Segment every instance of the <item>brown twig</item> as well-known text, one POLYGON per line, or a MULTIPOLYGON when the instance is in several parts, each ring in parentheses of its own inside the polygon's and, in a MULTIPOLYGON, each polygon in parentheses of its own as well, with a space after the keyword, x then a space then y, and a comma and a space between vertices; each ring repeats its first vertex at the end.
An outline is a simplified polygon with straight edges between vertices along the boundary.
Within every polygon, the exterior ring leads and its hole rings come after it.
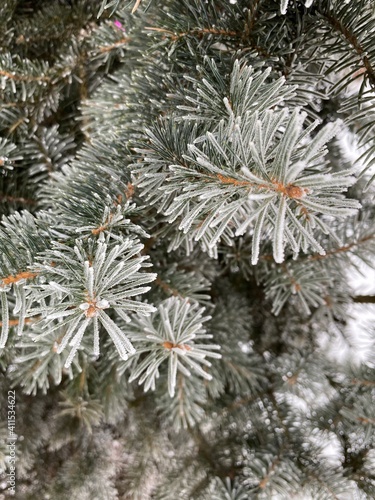
POLYGON ((2 286, 16 283, 23 279, 31 279, 37 276, 37 273, 30 272, 28 271, 24 271, 26 272, 21 272, 16 275, 10 275, 6 277, 0 279, 2 282, 2 286))
POLYGON ((50 82, 52 78, 45 76, 29 76, 16 74, 8 71, 2 70, 0 70, 0 76, 3 76, 10 79, 17 81, 26 81, 28 82, 33 81, 46 82, 50 82))
POLYGON ((115 49, 122 45, 124 45, 130 42, 131 38, 127 37, 123 37, 123 38, 112 44, 112 45, 100 47, 98 50, 99 53, 105 53, 115 49))
POLYGON ((135 4, 132 9, 131 13, 134 14, 137 10, 141 2, 141 0, 136 0, 135 4))
POLYGON ((202 37, 206 35, 214 35, 234 37, 239 38, 243 36, 243 34, 235 31, 231 31, 223 30, 215 28, 204 28, 198 29, 198 28, 183 32, 177 33, 167 30, 163 28, 151 27, 146 27, 145 29, 162 33, 169 37, 172 41, 176 41, 190 35, 195 36, 202 37))
POLYGON ((172 287, 167 283, 163 281, 158 277, 154 282, 157 286, 158 286, 164 291, 170 295, 179 297, 183 298, 183 297, 178 291, 178 290, 172 287))
POLYGON ((375 295, 359 295, 352 297, 353 302, 358 303, 375 303, 375 295))
POLYGON ((350 251, 355 247, 361 244, 371 240, 375 238, 375 234, 371 234, 359 239, 359 240, 350 243, 327 252, 326 253, 325 255, 316 254, 308 257, 308 260, 321 260, 340 253, 344 253, 350 251))
POLYGON ((8 195, 0 194, 0 202, 20 203, 26 205, 36 205, 37 203, 36 201, 31 199, 27 199, 23 197, 15 197, 8 195))
MULTIPOLYGON (((13 319, 8 321, 10 322, 8 323, 9 327, 17 326, 19 324, 20 320, 18 319, 13 319)), ((39 317, 31 318, 26 318, 24 321, 25 324, 29 324, 34 322, 40 319, 40 315, 39 317)), ((3 322, 0 321, 0 327, 4 326, 3 325, 3 322)))

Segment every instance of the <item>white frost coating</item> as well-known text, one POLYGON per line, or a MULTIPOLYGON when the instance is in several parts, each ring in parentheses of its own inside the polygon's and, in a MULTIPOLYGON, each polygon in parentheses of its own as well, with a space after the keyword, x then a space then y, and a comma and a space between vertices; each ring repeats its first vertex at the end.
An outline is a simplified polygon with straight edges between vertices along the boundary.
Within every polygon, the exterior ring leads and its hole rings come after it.
POLYGON ((88 325, 91 320, 90 318, 87 318, 81 325, 76 334, 73 338, 70 344, 71 345, 73 346, 71 351, 65 362, 64 366, 65 368, 69 368, 72 362, 76 352, 78 349, 80 345, 83 336, 88 325))
POLYGON ((303 157, 303 161, 307 163, 318 153, 322 150, 326 143, 330 141, 337 133, 343 125, 343 121, 339 119, 334 122, 328 123, 324 128, 319 131, 306 149, 305 153, 303 157))
POLYGON ((285 15, 287 11, 288 5, 288 0, 281 0, 280 10, 282 15, 285 15))
POLYGON ((70 316, 77 313, 76 312, 73 308, 72 310, 64 310, 53 313, 50 314, 46 316, 46 319, 54 319, 61 318, 66 316, 70 316))
POLYGON ((87 286, 88 294, 91 296, 95 295, 94 294, 94 269, 91 267, 89 262, 85 262, 85 270, 87 273, 87 286), (87 272, 86 270, 87 267, 87 272))
POLYGON ((225 106, 227 110, 229 115, 232 116, 234 115, 233 111, 229 103, 229 101, 227 97, 224 97, 223 101, 225 106))
POLYGON ((61 354, 61 353, 64 349, 68 343, 76 328, 81 320, 81 316, 79 316, 73 320, 70 325, 66 333, 61 342, 58 346, 57 351, 56 349, 57 354, 61 354))
POLYGON ((168 392, 172 398, 175 393, 178 370, 186 377, 191 375, 190 369, 200 376, 208 380, 213 379, 202 366, 210 368, 211 364, 205 357, 221 358, 221 354, 210 351, 220 349, 220 346, 209 344, 194 344, 195 340, 211 338, 211 335, 206 334, 202 324, 212 318, 209 316, 201 317, 206 308, 197 309, 198 304, 192 304, 185 300, 174 297, 162 302, 159 306, 156 315, 148 319, 140 318, 138 327, 131 334, 132 342, 141 342, 140 351, 148 354, 139 365, 135 367, 129 381, 139 379, 138 384, 144 384, 145 391, 155 387, 156 380, 159 376, 159 366, 168 360, 168 392))
POLYGON ((108 301, 104 299, 97 301, 96 306, 97 308, 101 309, 105 309, 110 307, 110 305, 108 301))
POLYGON ((127 359, 127 354, 133 354, 136 352, 133 346, 129 340, 125 335, 120 329, 107 314, 100 310, 99 314, 101 322, 113 340, 115 344, 119 351, 120 355, 123 359, 127 359))
POLYGON ((26 310, 26 300, 24 287, 19 284, 15 287, 17 295, 19 295, 20 299, 20 307, 18 316, 19 316, 18 324, 17 329, 17 335, 21 337, 23 330, 25 322, 26 310))
POLYGON ((268 204, 267 204, 262 211, 255 225, 252 244, 252 265, 256 265, 258 261, 259 257, 260 241, 261 233, 263 228, 264 220, 268 210, 268 204))
POLYGON ((110 307, 110 303, 106 300, 104 299, 100 299, 102 300, 85 302, 81 304, 80 304, 79 308, 84 311, 85 315, 88 317, 94 317, 98 316, 98 311, 104 309, 106 309, 110 307))
POLYGON ((70 293, 70 290, 67 288, 63 286, 56 282, 52 281, 50 281, 49 284, 50 287, 59 292, 65 293, 68 294, 70 293))
POLYGON ((98 318, 96 317, 93 318, 94 333, 94 337, 93 352, 94 356, 98 357, 100 355, 99 338, 99 327, 98 318))
POLYGON ((2 304, 2 328, 0 340, 0 348, 3 348, 5 345, 8 337, 9 327, 9 319, 8 304, 6 292, 2 292, 0 295, 2 304))
MULTIPOLYGON (((120 308, 115 308, 116 313, 127 323, 131 322, 131 318, 120 308)), ((152 312, 154 312, 155 308, 152 312)))
POLYGON ((286 210, 286 201, 284 196, 282 196, 281 199, 278 213, 277 217, 275 230, 274 235, 273 250, 275 262, 279 263, 283 262, 284 258, 284 248, 283 244, 284 238, 285 220, 286 210))

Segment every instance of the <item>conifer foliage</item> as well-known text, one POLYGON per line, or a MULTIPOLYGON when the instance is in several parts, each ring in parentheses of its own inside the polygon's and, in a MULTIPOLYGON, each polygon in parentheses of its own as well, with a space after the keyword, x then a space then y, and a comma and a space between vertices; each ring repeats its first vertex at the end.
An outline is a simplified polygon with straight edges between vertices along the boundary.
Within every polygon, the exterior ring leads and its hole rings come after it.
POLYGON ((354 276, 375 276, 374 174, 375 144, 375 8, 370 0, 5 0, 0 4, 0 403, 0 497, 69 499, 188 500, 370 499, 375 497, 375 329, 365 320, 374 316, 375 291, 370 283, 356 287, 354 276), (8 391, 16 392, 16 488, 9 489, 8 391))

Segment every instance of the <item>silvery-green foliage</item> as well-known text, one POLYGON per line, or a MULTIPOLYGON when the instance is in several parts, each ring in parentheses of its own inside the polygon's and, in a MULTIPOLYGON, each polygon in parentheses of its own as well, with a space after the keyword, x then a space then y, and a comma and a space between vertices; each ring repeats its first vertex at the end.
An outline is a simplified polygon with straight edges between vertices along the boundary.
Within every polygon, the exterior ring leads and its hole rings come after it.
POLYGON ((340 130, 340 122, 329 123, 312 136, 317 123, 305 125, 306 114, 297 109, 292 112, 285 108, 280 111, 269 110, 262 113, 246 113, 241 117, 229 116, 228 120, 222 120, 215 133, 208 132, 187 145, 188 153, 184 154, 173 163, 165 161, 161 150, 168 147, 170 126, 168 122, 157 127, 165 133, 149 131, 150 150, 140 150, 145 156, 145 168, 138 166, 136 170, 141 175, 139 185, 143 188, 146 199, 155 204, 171 223, 177 223, 178 228, 192 241, 202 241, 206 251, 216 248, 219 240, 225 235, 235 237, 250 231, 252 235, 252 264, 258 263, 260 243, 264 235, 272 241, 274 260, 279 263, 284 260, 285 247, 290 247, 295 258, 301 250, 305 252, 310 248, 322 254, 326 253, 314 235, 318 232, 329 233, 329 225, 323 220, 322 215, 330 217, 346 217, 361 206, 356 200, 347 199, 343 194, 356 180, 352 171, 331 172, 323 159, 326 152, 325 144, 340 130))
POLYGON ((35 132, 38 124, 47 116, 57 109, 60 97, 59 92, 61 89, 59 85, 48 85, 51 81, 51 65, 46 61, 41 61, 37 59, 30 59, 6 52, 0 54, 0 64, 2 71, 0 78, 0 82, 2 90, 2 106, 0 110, 1 121, 0 124, 0 130, 3 132, 10 129, 17 134, 25 134, 29 131, 35 132), (27 109, 23 106, 14 106, 15 102, 19 103, 21 101, 28 104, 27 109), (19 95, 23 97, 18 100, 19 95), (12 126, 15 126, 13 131, 12 126))
POLYGON ((224 480, 220 478, 216 477, 211 483, 207 493, 204 497, 204 500, 248 500, 250 493, 245 487, 237 485, 237 481, 233 481, 228 477, 224 480))
POLYGON ((24 160, 22 163, 23 166, 29 166, 31 181, 42 188, 44 182, 53 172, 60 171, 62 167, 72 160, 74 151, 76 146, 73 139, 69 134, 60 132, 60 127, 56 125, 49 127, 40 127, 37 133, 30 137, 30 142, 25 144, 24 160))
POLYGON ((248 487, 249 495, 253 495, 260 500, 266 500, 279 497, 283 498, 288 490, 288 484, 292 483, 295 484, 301 480, 299 473, 298 467, 293 463, 293 459, 288 457, 283 457, 283 468, 273 467, 273 458, 277 453, 281 453, 276 447, 270 450, 264 449, 258 453, 251 453, 245 458, 246 462, 245 472, 246 478, 245 483, 248 487))
POLYGON ((113 13, 119 5, 121 1, 122 0, 102 0, 102 2, 100 8, 98 12, 98 17, 101 16, 106 9, 112 9, 109 11, 113 13))
POLYGON ((51 220, 35 218, 30 212, 24 210, 2 218, 0 228, 0 267, 1 279, 9 275, 15 275, 22 271, 27 271, 29 266, 33 263, 35 256, 46 248, 50 235, 50 230, 51 220))
MULTIPOLYGON (((192 429, 205 419, 205 408, 208 402, 207 380, 196 376, 187 377, 179 374, 175 397, 171 398, 162 386, 162 379, 159 386, 161 390, 156 393, 158 397, 157 404, 157 409, 159 413, 173 428, 177 433, 184 429, 192 429)), ((216 382, 213 379, 208 386, 216 382)))
POLYGON ((305 349, 295 350, 292 354, 286 353, 275 361, 273 368, 275 377, 279 393, 290 394, 294 394, 303 398, 307 401, 311 401, 315 399, 321 388, 326 382, 327 373, 321 369, 322 365, 322 360, 326 360, 323 352, 315 352, 305 349))
POLYGON ((320 37, 316 36, 316 25, 308 30, 309 43, 311 47, 318 48, 321 60, 324 60, 324 71, 330 82, 328 86, 329 95, 337 97, 340 101, 340 114, 354 134, 359 148, 356 160, 359 166, 364 167, 362 174, 369 173, 367 189, 375 178, 373 172, 369 170, 374 165, 375 151, 375 135, 374 90, 375 78, 373 61, 375 54, 375 49, 372 40, 375 33, 375 2, 364 0, 315 0, 319 16, 319 27, 320 37), (341 35, 335 37, 334 51, 332 49, 332 27, 341 35), (348 50, 354 39, 357 43, 356 50, 348 50))
MULTIPOLYGON (((331 174, 320 158, 325 154, 324 144, 338 131, 338 124, 328 124, 313 137, 308 137, 315 125, 304 128, 305 114, 296 109, 292 114, 286 109, 280 112, 268 111, 263 115, 247 115, 243 121, 237 120, 221 128, 216 136, 207 132, 204 144, 191 145, 187 161, 192 171, 201 170, 196 176, 201 182, 192 182, 176 197, 166 213, 172 218, 175 214, 183 211, 184 216, 180 226, 185 231, 190 229, 192 214, 203 213, 207 217, 195 235, 197 241, 207 225, 215 228, 215 235, 209 246, 216 245, 225 225, 232 221, 238 235, 244 234, 250 227, 253 233, 252 262, 256 264, 259 257, 259 246, 263 233, 272 233, 273 256, 276 262, 283 262, 285 245, 290 245, 295 257, 301 249, 306 252, 309 246, 323 255, 324 250, 314 236, 314 230, 329 231, 328 225, 321 219, 320 214, 336 217, 349 215, 361 205, 355 200, 347 200, 341 193, 354 183, 355 179, 349 170, 331 174), (187 204, 187 195, 197 202, 187 204), (206 182, 206 189, 201 185, 206 182)), ((186 168, 178 166, 170 166, 173 173, 171 184, 179 181, 186 168)))
POLYGON ((0 175, 6 175, 4 170, 11 170, 14 168, 13 165, 15 160, 19 160, 23 156, 16 152, 17 146, 5 138, 0 138, 0 175))
POLYGON ((234 61, 232 71, 228 77, 222 74, 213 59, 204 57, 205 66, 197 68, 201 76, 200 80, 188 76, 184 77, 195 86, 193 90, 187 89, 181 99, 185 100, 186 104, 178 106, 178 109, 184 112, 183 117, 188 120, 193 120, 199 122, 203 121, 205 126, 216 127, 221 120, 233 116, 238 117, 250 113, 256 112, 260 114, 269 109, 282 106, 289 99, 294 96, 295 86, 285 84, 285 77, 281 77, 269 83, 271 68, 265 68, 255 71, 253 67, 242 63, 238 60, 234 61))
POLYGON ((0 230, 0 286, 1 322, 0 349, 4 347, 7 341, 11 320, 9 308, 14 295, 16 300, 11 313, 17 318, 16 325, 18 336, 23 332, 26 314, 26 297, 28 292, 25 288, 25 284, 36 277, 36 273, 28 269, 33 263, 35 256, 46 248, 48 239, 50 233, 47 220, 39 220, 27 211, 23 211, 2 218, 0 230))
POLYGON ((70 165, 65 165, 60 171, 53 174, 50 182, 44 185, 41 191, 41 196, 53 205, 53 212, 57 218, 60 227, 65 231, 76 232, 81 235, 105 233, 117 237, 119 232, 128 232, 128 230, 139 235, 146 236, 145 232, 137 225, 130 223, 129 217, 136 213, 135 206, 127 198, 130 175, 119 171, 113 164, 103 167, 101 155, 109 154, 111 150, 103 152, 95 145, 86 148, 80 152, 80 156, 70 165), (67 196, 61 197, 61 191, 65 192, 67 196))
POLYGON ((214 351, 221 349, 219 345, 204 343, 213 336, 208 334, 202 323, 209 320, 211 316, 203 316, 205 308, 200 308, 199 304, 175 297, 171 297, 160 304, 156 312, 149 316, 135 319, 129 336, 136 348, 138 356, 144 355, 133 371, 130 378, 131 381, 139 378, 139 384, 144 384, 144 390, 155 389, 156 381, 160 374, 159 370, 163 364, 168 363, 168 390, 171 397, 175 395, 178 371, 185 377, 190 377, 193 373, 211 381, 212 377, 204 368, 209 368, 211 364, 206 357, 220 358, 220 354, 214 351))
MULTIPOLYGON (((1 346, 10 327, 10 338, 0 357, 3 380, 38 397, 17 393, 18 450, 17 484, 27 498, 99 498, 234 500, 304 497, 316 499, 375 496, 372 398, 375 370, 350 372, 329 353, 348 328, 349 312, 374 296, 354 295, 347 278, 354 266, 373 265, 374 241, 372 186, 364 195, 364 178, 353 187, 355 157, 363 153, 358 171, 374 161, 375 11, 371 0, 98 0, 67 0, 39 1, 3 0, 0 7, 1 132, 16 148, 6 156, 16 160, 13 170, 1 168, 0 208, 6 213, 28 206, 37 216, 10 216, 0 234, 1 346), (348 158, 330 140, 336 129, 343 139, 349 130, 359 148, 348 158), (184 333, 188 317, 192 328, 202 324, 196 338, 176 345, 174 325, 184 333), (146 260, 134 274, 131 266, 148 254, 158 278, 139 283, 134 276, 147 277, 146 260), (126 257, 138 240, 123 248, 125 238, 141 237, 152 236, 133 258, 126 257), (161 307, 147 320, 130 306, 148 307, 152 303, 161 307), (323 433, 338 454, 325 459, 320 448, 323 433), (126 338, 137 351, 125 360, 118 355, 116 340, 128 356, 126 338), (357 219, 346 216, 356 207, 349 197, 362 201, 357 219), (221 359, 211 358, 210 342, 220 345, 221 359), (111 264, 111 252, 118 246, 122 249, 111 264), (191 307, 183 322, 184 298, 191 307), (63 341, 74 345, 57 352, 63 341), (142 390, 154 382, 155 392, 142 390), (202 359, 190 356, 201 349, 202 359), (349 99, 342 93, 355 88, 349 99), (197 337, 212 333, 214 340, 197 337), (145 284, 153 287, 144 297, 145 284), (128 381, 140 369, 137 380, 128 381)), ((365 357, 371 359, 373 343, 369 334, 365 357)), ((355 339, 347 351, 356 362, 355 339)), ((0 396, 0 407, 5 407, 6 389, 0 396)), ((1 467, 5 450, 0 446, 1 467)))
POLYGON ((150 292, 150 296, 154 301, 154 296, 164 299, 174 296, 196 301, 208 307, 212 306, 208 292, 210 287, 210 281, 196 270, 188 272, 179 267, 177 263, 171 263, 166 270, 162 262, 155 264, 155 270, 158 276, 154 283, 153 292, 150 292))
POLYGON ((98 400, 93 399, 86 400, 80 396, 74 395, 75 396, 70 395, 66 392, 62 392, 63 400, 60 404, 60 408, 56 415, 56 420, 62 420, 68 416, 75 418, 79 415, 83 415, 80 421, 81 425, 87 429, 90 434, 92 433, 92 427, 99 424, 103 415, 101 406, 98 400))
POLYGON ((149 235, 139 226, 131 222, 130 217, 137 214, 137 210, 134 204, 127 202, 121 204, 113 205, 109 199, 107 199, 107 203, 100 218, 99 212, 95 214, 96 220, 92 220, 83 227, 75 227, 64 224, 62 228, 66 230, 76 232, 80 237, 103 234, 121 242, 123 238, 124 234, 147 238, 149 235))
POLYGON ((18 353, 9 372, 10 377, 14 383, 20 385, 25 393, 29 395, 34 395, 39 391, 46 395, 52 384, 58 386, 62 382, 63 372, 69 379, 73 379, 74 375, 81 372, 81 368, 77 357, 73 360, 72 365, 66 368, 64 366, 69 353, 65 350, 58 353, 57 350, 59 343, 66 333, 67 326, 54 330, 53 335, 40 337, 36 343, 35 340, 36 333, 29 330, 25 332, 17 344, 18 353))
POLYGON ((306 260, 301 262, 297 262, 291 261, 282 266, 270 265, 265 265, 259 274, 258 278, 264 283, 266 297, 272 300, 272 311, 275 315, 279 314, 284 305, 290 301, 292 297, 296 298, 303 311, 307 315, 311 314, 311 309, 325 304, 325 297, 324 290, 328 295, 328 289, 333 285, 333 281, 326 269, 315 262, 306 260))
POLYGON ((156 275, 152 273, 140 272, 142 268, 151 266, 146 261, 148 257, 139 255, 144 246, 131 238, 110 247, 103 237, 95 240, 90 240, 84 244, 78 240, 73 248, 63 244, 55 243, 54 247, 45 255, 39 267, 41 276, 38 284, 29 286, 32 294, 30 301, 34 298, 40 305, 33 305, 27 313, 31 316, 42 315, 40 328, 44 331, 35 336, 37 341, 39 337, 50 336, 56 331, 66 327, 66 331, 58 343, 57 352, 61 353, 69 343, 72 348, 65 362, 65 367, 69 367, 87 329, 92 327, 94 338, 94 355, 99 355, 99 330, 102 325, 114 343, 121 358, 125 359, 135 351, 127 336, 104 310, 113 311, 126 322, 130 321, 129 312, 136 312, 140 314, 148 314, 154 310, 154 306, 135 299, 150 290, 150 286, 142 286, 154 280, 156 275))

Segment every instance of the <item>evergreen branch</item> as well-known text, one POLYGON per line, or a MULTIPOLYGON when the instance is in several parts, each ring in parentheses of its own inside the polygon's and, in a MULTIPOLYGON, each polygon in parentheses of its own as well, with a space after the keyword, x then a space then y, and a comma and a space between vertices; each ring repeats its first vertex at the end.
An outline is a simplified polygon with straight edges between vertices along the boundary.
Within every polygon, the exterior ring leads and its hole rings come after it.
MULTIPOLYGON (((285 415, 282 415, 280 407, 275 396, 274 391, 270 390, 269 389, 267 394, 271 401, 274 408, 275 408, 278 419, 280 424, 284 430, 286 438, 290 440, 290 434, 289 429, 285 422, 285 415)), ((268 478, 270 476, 269 472, 268 474, 268 478)), ((266 484, 268 481, 267 479, 266 484)))
POLYGON ((168 363, 168 391, 171 398, 175 395, 178 371, 187 378, 192 372, 207 380, 212 380, 212 376, 202 367, 210 367, 211 364, 206 357, 218 358, 222 356, 215 352, 220 346, 200 342, 213 336, 208 334, 202 324, 212 318, 208 316, 203 317, 204 308, 198 309, 199 305, 176 297, 171 297, 160 304, 156 313, 147 318, 141 318, 136 320, 130 332, 130 338, 137 347, 138 353, 148 354, 133 370, 130 377, 130 382, 139 378, 139 384, 145 383, 144 390, 155 389, 156 380, 159 376, 159 368, 164 364, 168 363))
POLYGON ((27 123, 28 120, 26 116, 22 116, 10 126, 8 130, 9 132, 9 134, 13 134, 18 128, 19 127, 24 124, 27 123))
MULTIPOLYGON (((19 490, 29 498, 172 498, 209 500, 292 497, 299 494, 324 499, 374 497, 373 407, 374 369, 370 351, 358 356, 354 338, 347 341, 344 357, 335 360, 336 336, 350 334, 348 304, 375 304, 374 294, 355 295, 347 283, 348 272, 364 263, 373 268, 374 241, 372 185, 366 195, 356 166, 370 167, 374 157, 375 11, 371 0, 167 0, 158 2, 137 0, 2 0, 0 8, 0 130, 12 140, 0 139, 0 203, 6 214, 28 201, 36 216, 25 211, 2 217, 0 228, 0 380, 17 390, 17 434, 26 438, 17 443, 17 478, 19 490), (328 457, 326 447, 332 439, 337 455, 328 457)), ((7 467, 5 450, 0 438, 0 470, 7 467)), ((6 408, 6 391, 2 391, 0 406, 6 408)), ((6 427, 0 424, 0 434, 6 442, 6 427)))
MULTIPOLYGON (((243 40, 247 33, 247 29, 241 32, 222 29, 212 27, 210 28, 193 28, 187 31, 179 32, 180 33, 173 32, 165 28, 153 27, 146 27, 147 30, 164 34, 163 39, 169 39, 173 42, 179 41, 189 36, 201 38, 211 35, 221 37, 227 37, 233 39, 238 39, 243 40)), ((273 56, 267 50, 257 44, 255 44, 249 35, 248 40, 250 43, 251 48, 255 50, 260 54, 266 58, 270 58, 273 56)))
POLYGON ((270 272, 270 266, 265 263, 259 275, 259 281, 264 283, 266 297, 272 299, 272 311, 275 315, 279 314, 286 303, 294 296, 298 299, 299 303, 306 315, 311 315, 311 307, 316 308, 325 304, 325 292, 328 287, 332 285, 332 279, 324 268, 318 267, 309 262, 300 263, 290 260, 280 266, 282 267, 270 272))
POLYGON ((372 85, 375 86, 375 71, 365 51, 357 37, 352 30, 346 26, 337 18, 333 15, 328 12, 320 12, 324 17, 336 31, 343 35, 350 44, 354 49, 362 61, 367 73, 369 79, 372 85))
POLYGON ((247 500, 250 498, 251 494, 247 487, 240 485, 237 476, 237 471, 234 466, 231 471, 229 469, 227 477, 223 478, 216 477, 209 492, 207 496, 203 496, 205 500, 229 500, 229 498, 232 500, 247 500))
MULTIPOLYGON (((180 369, 177 373, 176 386, 176 391, 175 395, 172 399, 168 393, 162 398, 158 404, 158 409, 167 419, 176 431, 183 429, 187 429, 191 430, 201 421, 204 416, 204 408, 207 402, 207 381, 202 381, 199 377, 193 376, 190 377, 180 369)), ((170 377, 168 372, 168 379, 170 377)))
POLYGON ((308 470, 307 475, 307 476, 312 478, 327 491, 328 491, 331 496, 334 500, 340 500, 327 482, 322 477, 317 475, 313 472, 308 470))
POLYGON ((355 248, 372 240, 375 239, 375 234, 371 234, 363 237, 355 241, 332 250, 327 251, 325 255, 316 254, 306 257, 307 259, 312 261, 325 259, 336 255, 348 252, 352 252, 355 248))
POLYGON ((248 34, 252 33, 256 23, 257 17, 259 14, 259 8, 262 2, 262 0, 254 0, 251 4, 250 8, 251 12, 250 21, 247 26, 248 34))
MULTIPOLYGON (((172 223, 178 216, 184 216, 178 227, 186 234, 192 228, 192 236, 195 241, 202 239, 209 228, 214 228, 215 233, 208 245, 208 249, 213 249, 231 220, 237 235, 243 234, 254 219, 259 234, 268 223, 274 226, 274 257, 277 263, 283 260, 284 240, 289 240, 295 249, 299 246, 295 234, 302 233, 305 245, 313 246, 324 255, 324 251, 311 232, 312 225, 323 226, 316 214, 321 213, 337 216, 351 214, 354 207, 359 207, 358 202, 328 195, 345 189, 355 181, 349 171, 330 174, 319 173, 309 175, 303 171, 330 136, 334 134, 334 126, 330 124, 316 135, 301 158, 292 158, 293 147, 298 150, 297 144, 305 137, 306 132, 302 132, 303 115, 299 115, 298 110, 289 116, 286 111, 278 112, 267 111, 257 120, 257 115, 247 115, 249 121, 243 120, 241 126, 235 126, 230 117, 228 125, 223 120, 216 134, 208 132, 200 142, 202 146, 188 145, 189 155, 183 155, 188 165, 166 164, 164 172, 152 171, 152 164, 161 164, 160 149, 168 145, 168 137, 163 139, 165 144, 160 144, 159 135, 149 133, 156 153, 148 157, 144 165, 137 165, 137 170, 143 174, 139 187, 146 187, 147 198, 153 203, 158 202, 162 204, 164 212, 172 223), (283 121, 287 130, 274 145, 267 136, 273 136, 283 121), (190 178, 190 184, 181 192, 181 182, 190 178), (225 152, 220 143, 232 144, 225 152), (292 138, 287 134, 288 128, 293 129, 292 138), (199 216, 199 224, 193 224, 199 216), (167 178, 169 183, 160 184, 167 178), (158 190, 150 188, 158 186, 158 190), (272 214, 278 214, 275 219, 272 214)), ((252 261, 255 265, 258 260, 259 238, 253 252, 252 261)), ((164 131, 169 132, 169 123, 164 131)))
POLYGON ((3 218, 0 228, 0 274, 5 278, 11 277, 9 285, 12 285, 12 281, 17 284, 22 282, 22 279, 19 280, 17 276, 21 273, 37 272, 36 270, 26 271, 34 263, 34 259, 37 254, 45 249, 48 243, 50 235, 49 228, 50 220, 41 217, 37 219, 28 212, 24 211, 21 213, 16 213, 3 218))
POLYGON ((161 288, 170 295, 177 297, 184 298, 186 298, 184 296, 180 294, 178 290, 172 287, 167 283, 163 281, 162 281, 158 276, 154 282, 154 284, 155 284, 161 288))
POLYGON ((107 217, 103 224, 102 224, 98 227, 91 230, 91 233, 96 236, 103 232, 107 230, 109 226, 112 221, 115 214, 111 212, 110 212, 107 217))
POLYGON ((268 482, 270 481, 271 477, 274 473, 274 471, 281 461, 283 456, 283 454, 282 450, 280 450, 277 457, 274 459, 266 473, 266 474, 259 483, 258 487, 262 490, 264 490, 267 486, 268 482))
POLYGON ((143 246, 130 238, 111 247, 100 238, 94 242, 89 240, 85 245, 79 240, 73 249, 65 245, 55 244, 52 250, 43 258, 41 268, 47 283, 42 282, 30 287, 32 298, 43 297, 44 303, 38 307, 30 307, 29 315, 41 314, 42 333, 38 334, 38 339, 47 336, 64 326, 68 328, 56 352, 61 353, 69 343, 73 346, 64 366, 69 367, 81 343, 84 333, 89 327, 93 327, 94 339, 94 355, 99 356, 99 323, 103 326, 113 341, 122 359, 127 359, 129 354, 134 354, 135 350, 127 337, 104 310, 111 308, 125 321, 131 321, 126 311, 136 311, 140 314, 148 314, 155 309, 148 304, 130 299, 148 291, 150 287, 142 287, 143 284, 153 281, 157 275, 137 272, 144 266, 148 256, 137 257, 143 246), (45 263, 53 260, 54 266, 45 263), (48 305, 44 300, 48 298, 48 305))
MULTIPOLYGON (((238 180, 218 173, 216 177, 223 185, 231 185, 239 187, 247 187, 250 191, 250 188, 264 189, 267 192, 272 192, 282 194, 290 199, 297 200, 304 197, 309 190, 304 189, 297 185, 290 183, 286 185, 276 180, 271 180, 271 184, 253 183, 249 181, 238 180)), ((216 178, 213 175, 211 177, 216 178)))

